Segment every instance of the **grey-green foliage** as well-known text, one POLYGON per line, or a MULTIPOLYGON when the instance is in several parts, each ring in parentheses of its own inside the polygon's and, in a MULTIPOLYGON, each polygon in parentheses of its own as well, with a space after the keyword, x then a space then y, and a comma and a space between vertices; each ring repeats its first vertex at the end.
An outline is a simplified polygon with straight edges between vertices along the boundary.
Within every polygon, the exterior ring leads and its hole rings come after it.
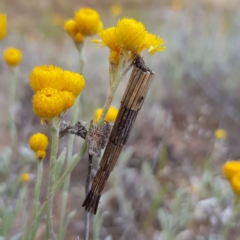
POLYGON ((189 194, 180 189, 176 191, 175 197, 171 202, 169 210, 165 208, 160 208, 157 213, 158 218, 160 222, 162 230, 161 233, 162 239, 167 240, 172 240, 181 229, 185 229, 187 224, 189 221, 191 217, 191 206, 189 194))

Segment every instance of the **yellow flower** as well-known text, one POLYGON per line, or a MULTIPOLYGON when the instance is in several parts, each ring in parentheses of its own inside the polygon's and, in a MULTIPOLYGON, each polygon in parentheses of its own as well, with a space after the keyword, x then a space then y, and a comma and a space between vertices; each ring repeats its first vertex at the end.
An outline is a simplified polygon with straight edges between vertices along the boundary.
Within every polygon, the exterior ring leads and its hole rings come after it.
POLYGON ((6 24, 7 26, 6 19, 6 14, 1 14, 0 12, 0 40, 2 40, 6 34, 6 24))
POLYGON ((51 18, 53 25, 60 26, 62 25, 64 21, 63 17, 59 14, 53 14, 51 17, 51 18))
POLYGON ((29 174, 25 173, 21 173, 19 177, 20 182, 24 183, 29 181, 30 178, 29 174))
POLYGON ((182 4, 181 4, 180 0, 172 0, 171 3, 171 8, 174 10, 180 10, 182 8, 182 4))
POLYGON ((40 91, 36 91, 38 92, 34 95, 32 100, 33 108, 34 113, 38 116, 43 120, 52 118, 58 116, 65 110, 66 110, 66 105, 65 100, 66 102, 66 96, 61 92, 55 89, 51 88, 44 88, 40 91))
POLYGON ((51 66, 47 66, 43 65, 45 66, 38 66, 34 67, 29 76, 30 82, 29 84, 34 92, 40 91, 41 89, 49 87, 52 88, 62 91, 64 85, 63 76, 63 70, 60 68, 59 67, 50 65, 51 66))
MULTIPOLYGON (((117 108, 111 106, 108 111, 107 116, 106 114, 105 120, 109 122, 114 122, 116 119, 118 113, 118 109, 115 109, 117 108)), ((98 108, 97 110, 96 108, 95 115, 95 122, 99 122, 98 121, 100 117, 102 112, 102 108, 98 108)))
POLYGON ((76 43, 82 43, 84 41, 84 37, 77 29, 75 21, 72 19, 68 20, 67 20, 64 25, 64 29, 71 37, 75 42, 76 43))
POLYGON ((222 172, 224 176, 227 180, 230 180, 235 174, 240 173, 240 162, 238 161, 229 161, 224 164, 222 168, 222 172))
POLYGON ((101 30, 102 26, 102 25, 99 14, 94 10, 90 8, 83 8, 76 12, 75 13, 74 20, 76 24, 76 26, 79 32, 83 34, 85 36, 91 36, 96 34, 101 30))
POLYGON ((122 12, 122 6, 119 4, 114 4, 110 6, 110 13, 114 16, 119 16, 122 12))
POLYGON ((120 56, 120 53, 115 51, 112 51, 111 49, 110 54, 108 59, 110 64, 118 65, 119 60, 120 56))
POLYGON ((117 52, 121 51, 119 46, 116 42, 116 39, 115 34, 116 28, 114 27, 109 27, 111 28, 104 29, 100 31, 99 35, 101 39, 102 40, 92 40, 92 42, 97 43, 101 43, 102 45, 101 47, 107 46, 109 49, 117 52))
POLYGON ((35 152, 36 159, 41 160, 43 160, 44 159, 46 155, 46 151, 42 150, 39 150, 35 152))
POLYGON ((35 152, 39 151, 40 150, 46 150, 46 149, 48 145, 48 137, 44 134, 38 132, 38 133, 33 134, 29 139, 29 145, 31 149, 35 152))
POLYGON ((230 184, 232 189, 235 193, 236 195, 240 196, 240 173, 238 173, 234 175, 231 179, 230 184))
POLYGON ((13 67, 19 64, 22 58, 22 55, 20 50, 16 48, 10 47, 12 48, 7 48, 4 52, 3 56, 6 63, 11 67, 13 67))
POLYGON ((166 42, 165 41, 155 35, 148 33, 147 32, 145 39, 146 48, 148 48, 148 52, 151 56, 152 55, 158 51, 164 51, 166 47, 164 46, 160 46, 162 45, 166 42))
POLYGON ((214 133, 216 139, 225 139, 227 135, 226 131, 222 129, 217 129, 214 133))
POLYGON ((83 76, 77 73, 72 72, 68 71, 63 71, 63 80, 64 84, 62 90, 65 91, 71 92, 74 96, 75 97, 76 97, 80 94, 83 89, 85 85, 85 82, 83 76))
POLYGON ((64 110, 65 110, 71 107, 72 105, 73 107, 75 96, 70 92, 66 91, 62 91, 61 93, 64 100, 64 110))
POLYGON ((117 44, 123 49, 127 51, 131 51, 134 54, 138 54, 146 47, 145 44, 145 37, 147 33, 143 24, 133 19, 124 18, 120 20, 119 20, 117 24, 115 33, 116 39, 117 44))

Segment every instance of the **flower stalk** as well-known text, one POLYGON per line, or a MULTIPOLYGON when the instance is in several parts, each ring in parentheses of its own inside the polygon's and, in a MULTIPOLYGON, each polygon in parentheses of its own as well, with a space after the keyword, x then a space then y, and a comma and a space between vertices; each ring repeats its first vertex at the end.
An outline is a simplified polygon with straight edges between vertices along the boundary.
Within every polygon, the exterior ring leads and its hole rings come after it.
POLYGON ((16 135, 17 137, 16 127, 14 121, 14 114, 15 110, 14 108, 16 92, 16 79, 15 73, 13 68, 9 68, 10 70, 10 84, 9 99, 9 103, 10 105, 8 113, 8 119, 9 127, 10 137, 11 145, 14 149, 16 142, 16 135))
POLYGON ((109 81, 110 85, 108 95, 106 99, 105 103, 102 110, 102 113, 98 122, 98 126, 100 126, 103 122, 106 116, 112 102, 114 96, 121 80, 123 77, 122 72, 124 71, 123 68, 124 59, 122 55, 120 55, 120 57, 119 62, 117 66, 113 65, 110 65, 109 70, 109 81))
MULTIPOLYGON (((63 240, 64 239, 65 231, 65 223, 66 209, 68 194, 71 174, 69 174, 66 179, 63 185, 62 192, 61 202, 60 217, 58 234, 58 238, 59 240, 63 240)), ((75 135, 71 134, 68 139, 67 146, 67 159, 66 163, 68 167, 72 160, 75 135)), ((77 121, 79 116, 80 100, 80 96, 79 94, 75 100, 72 110, 71 120, 71 124, 74 125, 77 121)), ((83 48, 83 44, 76 44, 77 50, 78 48, 79 60, 79 73, 82 74, 83 68, 83 53, 82 55, 83 48)))
MULTIPOLYGON (((54 186, 53 193, 54 194, 57 192, 62 185, 66 179, 76 166, 82 158, 85 153, 87 149, 86 141, 85 141, 79 153, 74 156, 71 162, 68 166, 65 171, 55 184, 54 186)), ((41 206, 36 217, 30 227, 29 234, 29 240, 34 240, 35 238, 35 236, 43 214, 46 209, 47 205, 47 199, 41 206)))
POLYGON ((39 203, 39 199, 42 182, 43 168, 43 162, 42 160, 38 162, 37 178, 35 187, 34 192, 33 209, 33 218, 34 220, 38 212, 39 203))
POLYGON ((46 224, 46 238, 47 240, 51 240, 52 238, 53 227, 52 223, 53 205, 54 189, 55 173, 55 169, 57 157, 58 148, 59 130, 59 121, 58 117, 54 117, 56 118, 52 118, 49 124, 50 126, 50 131, 52 138, 51 152, 50 163, 49 171, 48 188, 48 193, 46 211, 46 217, 47 215, 46 224))

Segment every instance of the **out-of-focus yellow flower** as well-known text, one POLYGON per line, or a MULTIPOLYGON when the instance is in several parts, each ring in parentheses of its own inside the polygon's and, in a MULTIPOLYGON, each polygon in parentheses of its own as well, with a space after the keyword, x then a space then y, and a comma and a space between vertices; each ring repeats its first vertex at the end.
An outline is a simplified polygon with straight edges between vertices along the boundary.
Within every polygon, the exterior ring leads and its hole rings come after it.
POLYGON ((85 36, 91 36, 97 34, 102 28, 102 22, 101 22, 99 14, 94 10, 90 8, 83 8, 76 12, 75 11, 74 20, 75 21, 77 30, 85 36))
POLYGON ((7 24, 6 19, 6 14, 1 14, 0 12, 0 40, 1 40, 5 37, 6 33, 6 28, 7 24))
POLYGON ((77 29, 75 21, 72 19, 70 19, 66 21, 64 25, 64 29, 70 36, 74 41, 76 43, 83 43, 84 39, 84 37, 77 29))
POLYGON ((32 100, 33 108, 34 113, 43 120, 51 119, 52 118, 58 116, 65 110, 66 110, 66 95, 62 92, 52 88, 44 88, 40 91, 37 91, 32 100))
POLYGON ((44 159, 46 155, 46 151, 42 150, 39 150, 35 152, 36 159, 41 160, 43 160, 44 159))
POLYGON ((142 52, 145 47, 145 37, 147 33, 145 28, 143 24, 133 19, 124 18, 120 20, 119 20, 117 24, 115 33, 116 39, 117 44, 123 49, 127 51, 131 51, 134 54, 138 54, 142 52))
MULTIPOLYGON (((117 108, 111 106, 108 111, 107 116, 106 114, 105 120, 109 122, 114 122, 116 119, 118 113, 118 109, 115 109, 117 108)), ((102 112, 102 108, 98 108, 97 110, 96 108, 95 115, 95 122, 99 122, 98 121, 100 117, 102 112)))
POLYGON ((12 47, 8 48, 4 51, 4 52, 3 56, 5 61, 10 67, 14 67, 19 64, 22 58, 22 55, 20 50, 16 48, 12 47))
POLYGON ((29 181, 30 178, 29 174, 25 173, 21 173, 19 177, 20 182, 24 183, 29 181))
POLYGON ((217 129, 214 133, 216 139, 225 139, 227 135, 227 132, 223 129, 217 129))
POLYGON ((41 133, 35 133, 37 134, 33 134, 29 139, 29 145, 31 149, 35 152, 35 155, 38 160, 40 160, 44 159, 46 155, 46 151, 45 151, 48 145, 48 139, 46 135, 41 133))
POLYGON ((59 14, 53 14, 51 18, 52 18, 53 25, 59 26, 63 26, 62 25, 64 22, 64 18, 59 14))
POLYGON ((222 168, 222 172, 225 178, 230 181, 230 180, 234 175, 238 173, 240 174, 240 162, 238 161, 229 161, 225 163, 222 168))
POLYGON ((63 71, 63 80, 64 84, 62 90, 65 91, 70 92, 76 97, 80 94, 83 89, 85 85, 85 82, 83 76, 77 73, 72 72, 68 71, 63 71))
POLYGON ((110 13, 114 16, 119 16, 122 12, 122 6, 119 4, 117 3, 110 6, 110 13))
POLYGON ((44 134, 38 132, 38 133, 33 134, 29 139, 29 145, 31 149, 35 152, 39 150, 46 150, 46 149, 48 145, 48 137, 44 134))
POLYGON ((155 35, 148 33, 147 33, 145 37, 145 40, 146 48, 148 48, 148 52, 151 56, 152 55, 158 51, 164 51, 166 47, 165 46, 161 46, 165 43, 165 41, 155 35))
POLYGON ((231 177, 230 184, 232 189, 239 198, 240 194, 240 173, 236 173, 238 174, 233 175, 232 179, 231 177))
POLYGON ((180 10, 182 8, 182 4, 180 0, 172 0, 171 3, 171 8, 174 10, 180 10))
POLYGON ((30 82, 29 84, 34 92, 40 91, 41 89, 49 87, 52 88, 56 89, 60 91, 62 90, 64 85, 63 74, 63 70, 60 68, 59 67, 50 65, 51 66, 47 66, 43 65, 45 66, 38 66, 34 67, 29 76, 30 82))

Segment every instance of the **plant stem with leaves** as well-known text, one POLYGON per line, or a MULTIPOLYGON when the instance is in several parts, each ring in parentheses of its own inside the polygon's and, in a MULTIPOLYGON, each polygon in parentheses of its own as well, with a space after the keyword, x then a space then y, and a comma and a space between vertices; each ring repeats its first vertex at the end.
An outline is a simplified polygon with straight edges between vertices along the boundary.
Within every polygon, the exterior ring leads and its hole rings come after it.
POLYGON ((51 240, 52 239, 53 229, 52 224, 53 204, 54 191, 55 173, 55 168, 57 157, 58 148, 59 130, 59 120, 56 116, 55 118, 52 118, 49 124, 50 126, 50 131, 52 139, 51 151, 50 164, 49 170, 48 189, 47 201, 46 212, 46 217, 47 215, 46 222, 46 238, 47 240, 51 240))
POLYGON ((16 142, 16 135, 17 137, 16 127, 14 121, 14 108, 16 93, 16 78, 15 73, 13 68, 9 68, 10 70, 10 81, 9 98, 9 105, 8 116, 8 120, 10 136, 11 145, 14 149, 16 142))
MULTIPOLYGON (((62 240, 64 239, 65 231, 65 223, 66 209, 67 201, 71 175, 69 175, 66 179, 63 186, 62 192, 61 203, 60 216, 59 227, 58 236, 58 240, 62 240)), ((73 152, 74 143, 75 135, 71 134, 68 139, 67 146, 67 167, 71 163, 73 152)), ((80 100, 80 94, 75 100, 74 107, 73 105, 71 119, 71 124, 74 125, 77 121, 79 116, 80 100)), ((79 58, 79 73, 82 74, 83 68, 83 57, 82 53, 83 49, 83 44, 81 44, 76 46, 78 50, 79 58)))

